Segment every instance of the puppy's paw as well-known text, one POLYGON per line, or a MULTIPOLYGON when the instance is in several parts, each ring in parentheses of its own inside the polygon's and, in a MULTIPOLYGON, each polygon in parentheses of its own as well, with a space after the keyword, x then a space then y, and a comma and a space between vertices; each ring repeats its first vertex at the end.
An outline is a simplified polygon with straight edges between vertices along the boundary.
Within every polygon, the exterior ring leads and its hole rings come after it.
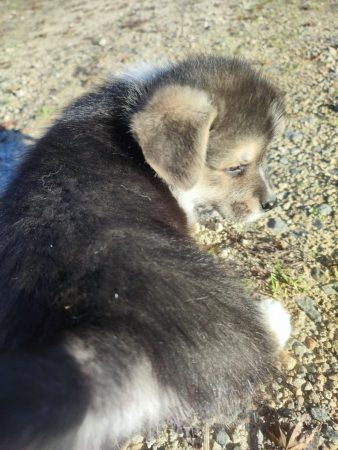
POLYGON ((274 334, 281 349, 284 347, 290 336, 292 331, 289 313, 286 310, 281 303, 271 298, 265 298, 260 301, 259 306, 261 312, 265 323, 270 331, 274 334))

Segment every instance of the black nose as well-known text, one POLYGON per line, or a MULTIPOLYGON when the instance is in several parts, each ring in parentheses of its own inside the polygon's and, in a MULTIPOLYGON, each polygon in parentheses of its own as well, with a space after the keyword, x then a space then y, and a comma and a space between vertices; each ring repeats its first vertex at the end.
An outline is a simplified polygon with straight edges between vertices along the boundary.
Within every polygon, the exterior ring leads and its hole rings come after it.
POLYGON ((277 202, 278 201, 274 198, 275 199, 269 199, 268 201, 261 203, 261 206, 264 211, 268 211, 272 209, 276 206, 277 202))

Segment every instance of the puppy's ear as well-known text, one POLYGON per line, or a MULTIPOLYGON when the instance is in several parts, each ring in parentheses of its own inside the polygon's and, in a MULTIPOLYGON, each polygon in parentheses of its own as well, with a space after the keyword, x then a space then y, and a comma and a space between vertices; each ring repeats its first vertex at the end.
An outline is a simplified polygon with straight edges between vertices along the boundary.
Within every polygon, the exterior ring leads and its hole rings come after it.
POLYGON ((208 95, 203 91, 191 88, 187 86, 171 85, 159 89, 151 98, 144 108, 133 117, 132 124, 132 130, 142 149, 146 160, 159 176, 169 184, 184 189, 189 189, 197 182, 205 161, 210 127, 216 116, 216 111, 211 103, 208 95))

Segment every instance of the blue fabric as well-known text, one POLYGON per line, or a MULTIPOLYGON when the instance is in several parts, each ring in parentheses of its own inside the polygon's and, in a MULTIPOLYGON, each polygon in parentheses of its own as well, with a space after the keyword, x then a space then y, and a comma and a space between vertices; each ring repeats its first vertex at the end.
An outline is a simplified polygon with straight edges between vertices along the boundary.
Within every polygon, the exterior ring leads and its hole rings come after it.
POLYGON ((27 149, 28 145, 33 139, 17 130, 8 130, 0 126, 0 194, 2 193, 15 174, 17 168, 24 156, 27 149))

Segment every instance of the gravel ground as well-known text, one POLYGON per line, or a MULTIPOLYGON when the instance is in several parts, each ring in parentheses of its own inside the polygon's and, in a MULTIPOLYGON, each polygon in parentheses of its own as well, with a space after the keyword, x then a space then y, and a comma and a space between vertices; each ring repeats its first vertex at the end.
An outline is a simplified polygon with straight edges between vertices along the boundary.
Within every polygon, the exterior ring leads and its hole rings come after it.
POLYGON ((133 450, 144 448, 163 449, 197 448, 202 446, 206 449, 338 449, 338 425, 337 296, 338 286, 336 217, 338 169, 335 160, 338 141, 338 43, 337 24, 338 4, 334 1, 315 1, 155 0, 2 0, 0 6, 0 185, 6 182, 26 142, 41 135, 60 109, 72 99, 126 64, 142 60, 158 60, 169 57, 175 59, 188 53, 201 51, 246 57, 271 77, 286 92, 288 124, 284 136, 272 145, 270 156, 270 165, 281 205, 264 219, 249 228, 244 228, 227 223, 212 211, 204 211, 196 233, 198 240, 218 257, 233 259, 243 270, 249 284, 260 293, 272 295, 283 302, 292 315, 294 334, 281 361, 282 375, 263 391, 259 401, 252 405, 251 415, 228 427, 212 422, 208 425, 197 424, 194 430, 165 430, 155 439, 136 437, 129 446, 133 450))

